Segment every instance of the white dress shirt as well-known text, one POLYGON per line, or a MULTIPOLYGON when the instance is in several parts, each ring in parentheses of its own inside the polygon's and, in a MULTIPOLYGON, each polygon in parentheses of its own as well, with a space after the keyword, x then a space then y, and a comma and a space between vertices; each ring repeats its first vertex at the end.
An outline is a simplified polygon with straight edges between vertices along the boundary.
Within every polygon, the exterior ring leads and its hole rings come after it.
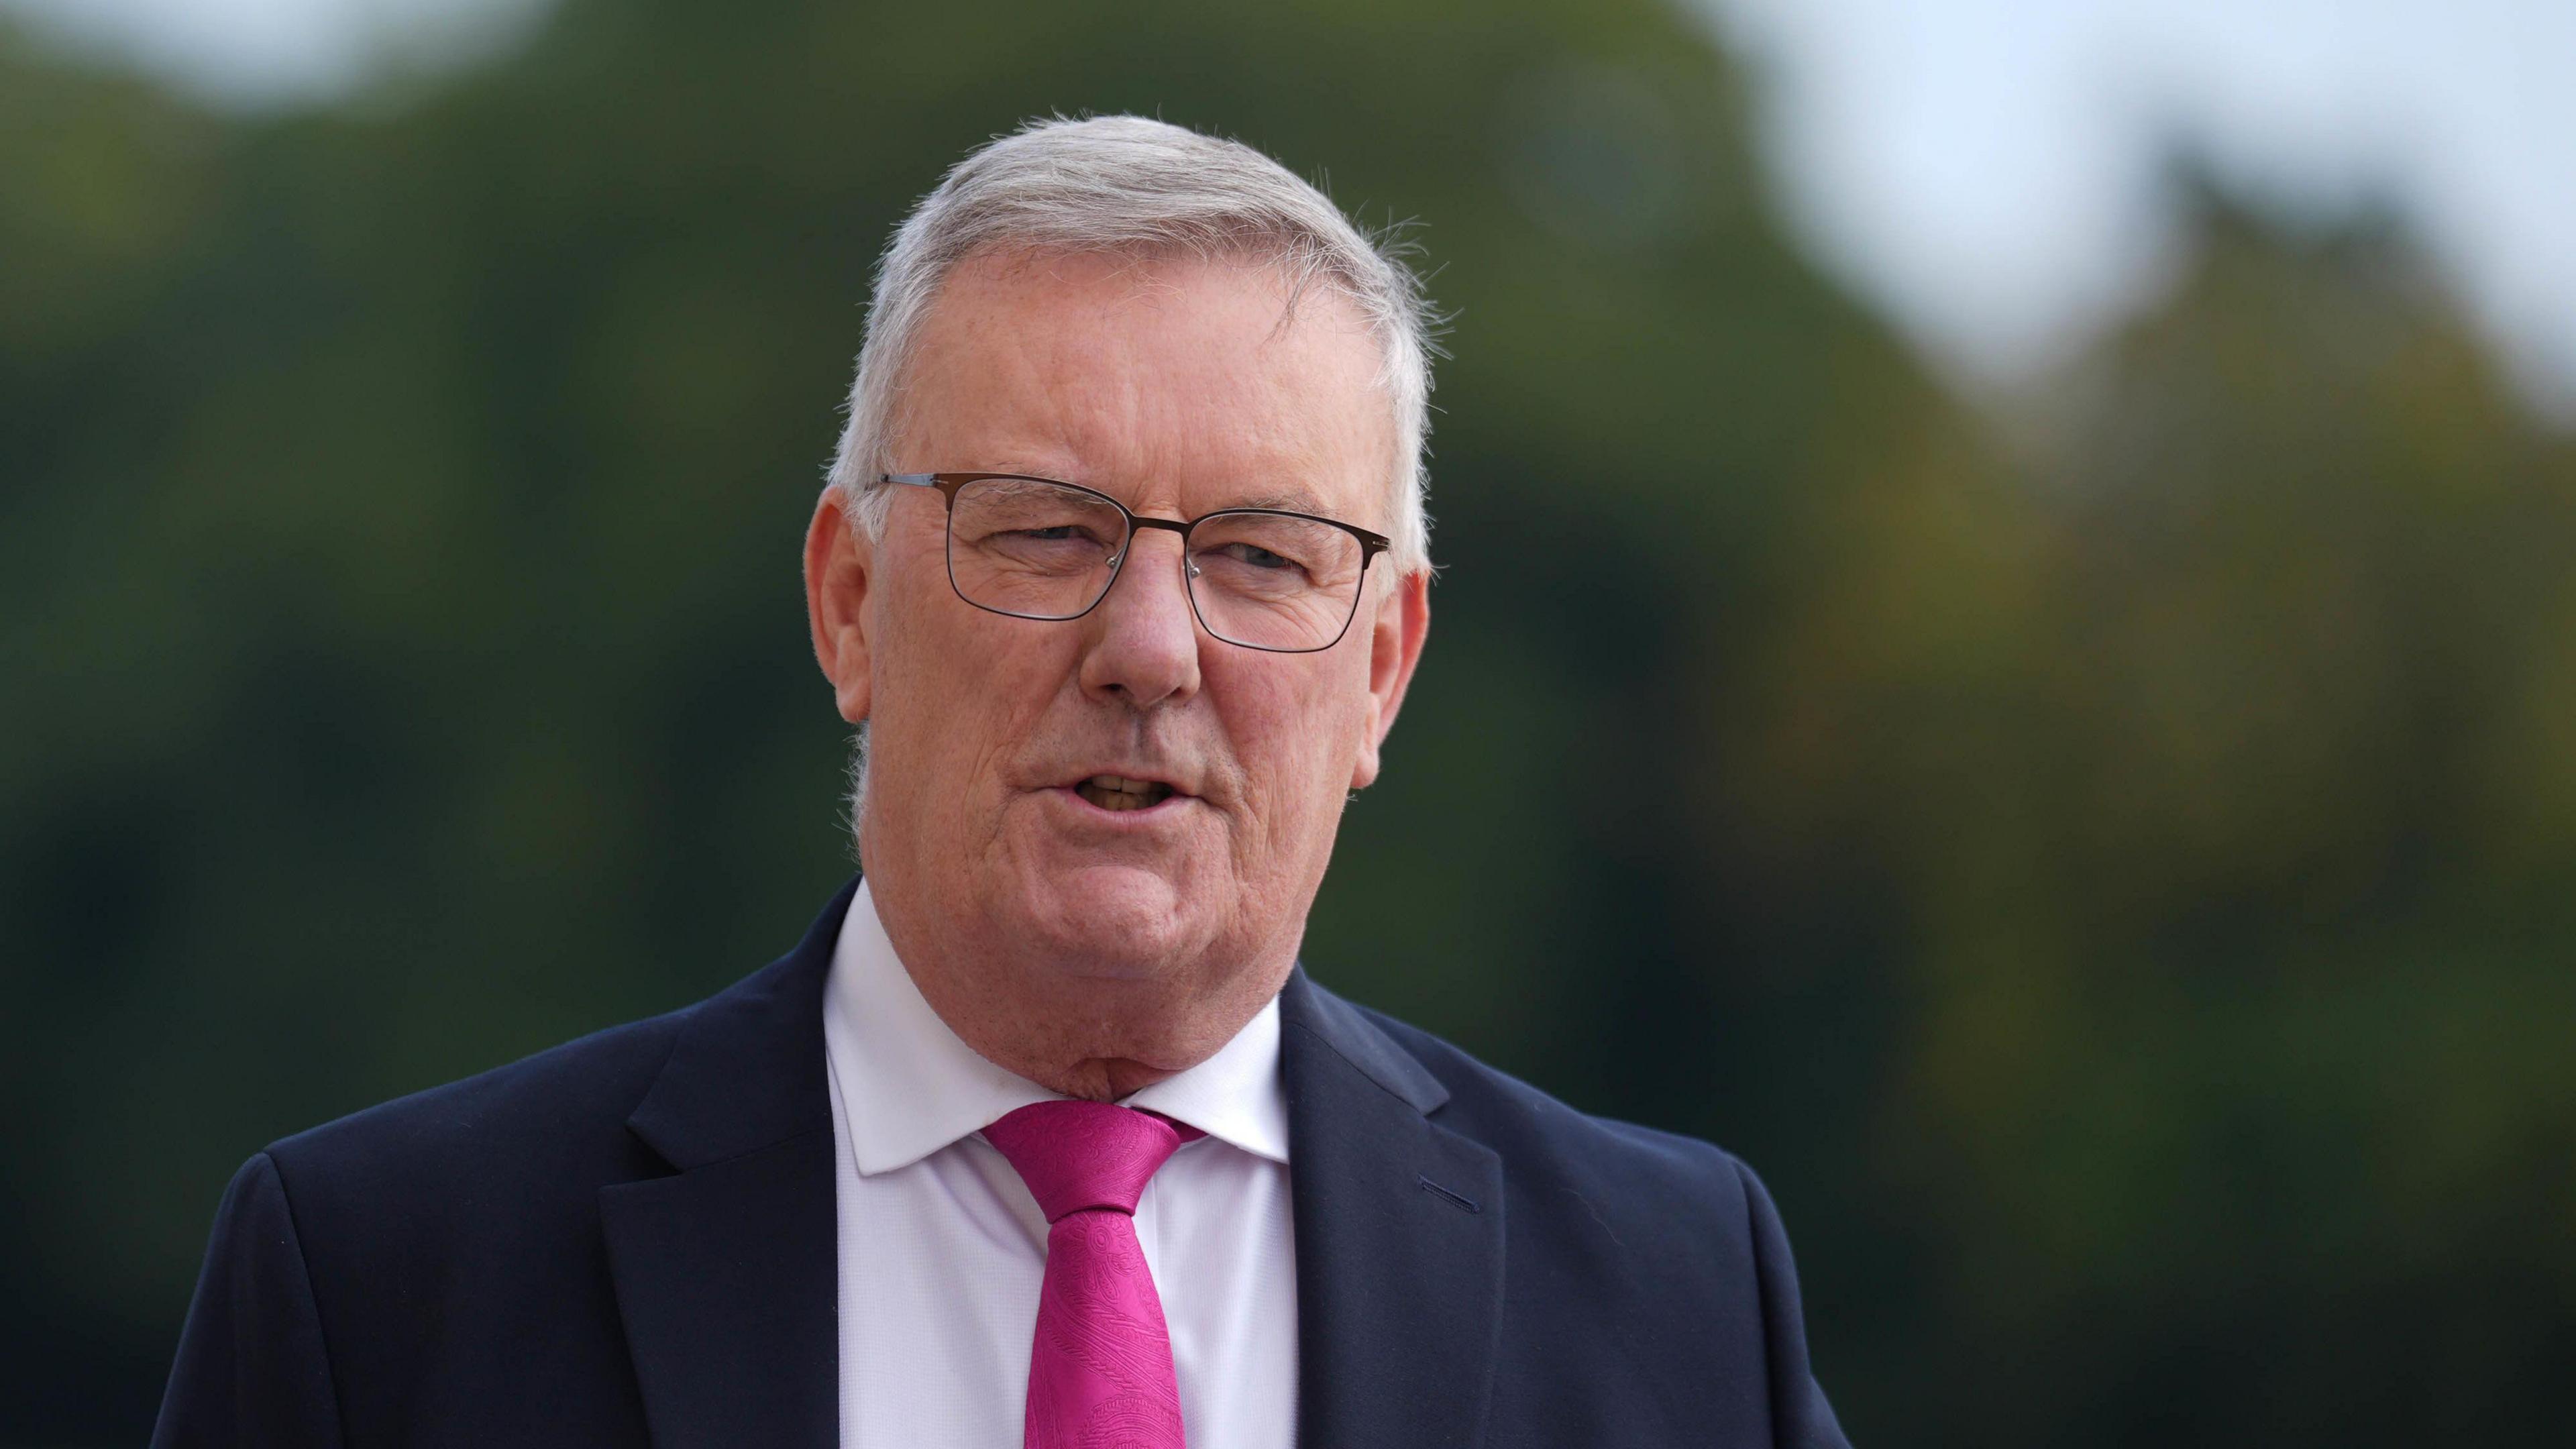
MULTIPOLYGON (((1029 1190, 979 1129, 1012 1109, 1057 1095, 978 1056, 931 1009, 896 956, 862 882, 838 938, 823 1010, 836 1146, 840 1446, 844 1449, 1022 1449, 1026 1387, 1049 1229, 1029 1190)), ((1275 999, 1209 1060, 1125 1098, 1208 1134, 1179 1148, 1146 1188, 1133 1221, 1170 1330, 1186 1439, 1199 1449, 1291 1449, 1296 1433, 1297 1327, 1284 1094, 1279 1079, 1279 1009, 1275 999)))

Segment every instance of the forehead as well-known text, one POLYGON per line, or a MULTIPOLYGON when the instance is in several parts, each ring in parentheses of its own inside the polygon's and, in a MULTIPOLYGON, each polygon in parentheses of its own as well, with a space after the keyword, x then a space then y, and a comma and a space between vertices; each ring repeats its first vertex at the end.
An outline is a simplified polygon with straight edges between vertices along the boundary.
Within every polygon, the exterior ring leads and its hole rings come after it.
POLYGON ((1382 528, 1396 445, 1392 401, 1378 385, 1380 345, 1354 305, 1327 286, 1310 286, 1297 296, 1279 268, 1253 261, 1046 254, 970 258, 950 275, 916 336, 897 417, 896 453, 907 471, 1027 471, 1103 488, 1144 512, 1167 508, 1193 512, 1254 502, 1305 506, 1382 528))

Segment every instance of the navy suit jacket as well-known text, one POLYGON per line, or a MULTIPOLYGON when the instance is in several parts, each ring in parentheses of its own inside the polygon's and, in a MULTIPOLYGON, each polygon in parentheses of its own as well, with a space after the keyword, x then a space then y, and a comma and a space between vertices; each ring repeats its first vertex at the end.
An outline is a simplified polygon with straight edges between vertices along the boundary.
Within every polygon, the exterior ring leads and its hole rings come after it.
MULTIPOLYGON (((708 1000, 282 1140, 247 1162, 224 1196, 153 1441, 157 1446, 623 1446, 833 1449, 837 1445, 835 1176, 821 1019, 822 990, 851 888, 843 889, 792 953, 708 1000)), ((1328 994, 1298 970, 1281 995, 1299 1314, 1300 1439, 1310 1446, 1840 1446, 1846 1442, 1809 1370, 1789 1246, 1764 1188, 1744 1165, 1708 1144, 1585 1116, 1421 1033, 1328 994)))

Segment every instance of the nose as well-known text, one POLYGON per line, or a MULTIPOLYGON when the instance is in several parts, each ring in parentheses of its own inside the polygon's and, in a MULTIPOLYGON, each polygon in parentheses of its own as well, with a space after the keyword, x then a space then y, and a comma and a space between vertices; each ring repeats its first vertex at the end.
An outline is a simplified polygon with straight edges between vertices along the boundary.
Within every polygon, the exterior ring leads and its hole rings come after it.
POLYGON ((1181 538, 1156 530, 1139 530, 1127 543, 1127 557, 1107 594, 1083 621, 1089 631, 1081 671, 1081 687, 1093 697, 1122 699, 1137 710, 1187 700, 1200 685, 1200 634, 1182 575, 1184 564, 1181 538))

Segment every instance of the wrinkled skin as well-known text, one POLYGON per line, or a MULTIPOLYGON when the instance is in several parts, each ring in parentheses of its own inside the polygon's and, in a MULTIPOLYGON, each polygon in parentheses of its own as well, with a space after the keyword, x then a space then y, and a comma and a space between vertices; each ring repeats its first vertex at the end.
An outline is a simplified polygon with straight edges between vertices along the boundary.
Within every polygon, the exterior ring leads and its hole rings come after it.
MULTIPOLYGON (((808 530, 806 573, 813 644, 845 720, 869 722, 871 769, 859 849, 878 911, 904 965, 942 1020, 987 1059, 1066 1095, 1111 1100, 1211 1056, 1276 993, 1291 968, 1349 791, 1369 785, 1428 630, 1426 580, 1376 560, 1351 629, 1333 648, 1303 656, 1258 652, 1214 639, 1197 626, 1182 583, 1178 535, 1142 530, 1108 598, 1077 622, 1036 622, 992 614, 961 602, 946 579, 943 500, 929 489, 898 488, 882 539, 871 544, 827 491, 808 530), (1110 812, 1070 787, 1101 774, 1162 781, 1180 792, 1148 811, 1110 812)), ((1354 307, 1321 289, 1296 300, 1273 268, 1250 263, 1023 254, 976 257, 954 272, 920 331, 895 428, 894 471, 1016 471, 1093 486, 1143 515, 1188 519, 1232 505, 1289 506, 1390 533, 1397 435, 1374 341, 1354 307)))

